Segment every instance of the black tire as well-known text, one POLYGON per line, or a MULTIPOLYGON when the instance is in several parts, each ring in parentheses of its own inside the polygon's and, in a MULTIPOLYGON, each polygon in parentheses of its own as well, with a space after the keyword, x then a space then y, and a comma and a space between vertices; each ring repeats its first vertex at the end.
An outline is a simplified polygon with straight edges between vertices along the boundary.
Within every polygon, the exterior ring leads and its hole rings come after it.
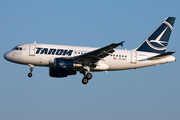
POLYGON ((88 79, 87 78, 83 78, 82 81, 82 82, 84 85, 88 83, 88 79))
POLYGON ((86 77, 89 81, 92 77, 92 74, 91 73, 87 73, 86 77))
POLYGON ((32 77, 32 73, 28 73, 28 77, 32 77))

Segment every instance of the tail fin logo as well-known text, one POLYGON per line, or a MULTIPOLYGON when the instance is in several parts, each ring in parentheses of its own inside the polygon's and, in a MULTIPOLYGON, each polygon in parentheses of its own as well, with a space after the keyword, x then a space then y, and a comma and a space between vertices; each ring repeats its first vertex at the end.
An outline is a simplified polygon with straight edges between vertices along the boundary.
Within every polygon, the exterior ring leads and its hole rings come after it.
POLYGON ((162 44, 165 43, 169 43, 165 41, 160 41, 161 38, 165 31, 166 31, 167 27, 166 28, 155 40, 150 40, 150 44, 152 42, 156 42, 158 44, 162 46, 166 46, 162 44))
POLYGON ((168 40, 166 39, 161 39, 168 27, 166 27, 161 34, 158 34, 160 35, 156 37, 158 38, 148 40, 148 38, 146 41, 148 45, 152 48, 156 50, 165 50, 167 46, 168 42, 168 40))
POLYGON ((152 48, 156 50, 165 50, 167 46, 169 38, 168 36, 167 38, 165 33, 171 33, 172 29, 172 26, 170 24, 166 24, 168 23, 164 21, 158 29, 147 39, 146 40, 147 44, 152 48))
POLYGON ((174 20, 175 22, 175 17, 170 17, 166 18, 154 32, 135 50, 139 51, 152 52, 160 53, 164 53, 167 47, 170 35, 173 28, 174 20))

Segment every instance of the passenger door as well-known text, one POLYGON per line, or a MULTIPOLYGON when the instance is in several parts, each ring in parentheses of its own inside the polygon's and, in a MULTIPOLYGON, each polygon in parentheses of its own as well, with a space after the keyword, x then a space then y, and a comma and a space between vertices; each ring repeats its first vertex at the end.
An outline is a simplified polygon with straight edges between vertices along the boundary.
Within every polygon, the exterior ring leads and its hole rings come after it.
POLYGON ((35 52, 36 46, 35 44, 31 44, 29 47, 29 55, 31 56, 35 56, 35 52))

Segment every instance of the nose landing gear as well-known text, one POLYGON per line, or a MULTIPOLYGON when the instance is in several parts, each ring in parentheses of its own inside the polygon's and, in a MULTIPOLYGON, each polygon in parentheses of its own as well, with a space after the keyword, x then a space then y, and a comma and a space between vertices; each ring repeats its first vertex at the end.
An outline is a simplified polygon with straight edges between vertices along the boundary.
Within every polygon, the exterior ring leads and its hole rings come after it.
POLYGON ((34 66, 35 65, 29 64, 28 65, 30 68, 30 73, 28 73, 28 77, 32 77, 32 73, 34 66))

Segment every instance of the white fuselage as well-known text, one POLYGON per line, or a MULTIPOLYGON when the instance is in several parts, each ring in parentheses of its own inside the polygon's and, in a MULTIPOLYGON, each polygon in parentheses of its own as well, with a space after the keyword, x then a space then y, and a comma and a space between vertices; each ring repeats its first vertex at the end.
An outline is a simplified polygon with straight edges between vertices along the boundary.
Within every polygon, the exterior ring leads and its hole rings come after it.
MULTIPOLYGON (((26 65, 31 64, 35 66, 38 66, 53 67, 54 63, 54 58, 59 58, 63 57, 68 58, 78 56, 97 49, 98 48, 87 47, 67 46, 61 45, 41 44, 25 44, 17 46, 22 49, 15 49, 8 52, 4 55, 5 59, 12 62, 26 65)), ((148 58, 158 55, 157 53, 144 52, 132 50, 121 50, 115 49, 115 52, 111 55, 108 56, 104 58, 98 62, 96 67, 95 68, 91 68, 91 71, 107 71, 118 70, 133 69, 143 67, 156 65, 175 61, 176 59, 175 57, 171 56, 166 57, 166 58, 154 60, 149 60, 148 58)), ((81 70, 81 68, 73 68, 76 70, 81 70)))

